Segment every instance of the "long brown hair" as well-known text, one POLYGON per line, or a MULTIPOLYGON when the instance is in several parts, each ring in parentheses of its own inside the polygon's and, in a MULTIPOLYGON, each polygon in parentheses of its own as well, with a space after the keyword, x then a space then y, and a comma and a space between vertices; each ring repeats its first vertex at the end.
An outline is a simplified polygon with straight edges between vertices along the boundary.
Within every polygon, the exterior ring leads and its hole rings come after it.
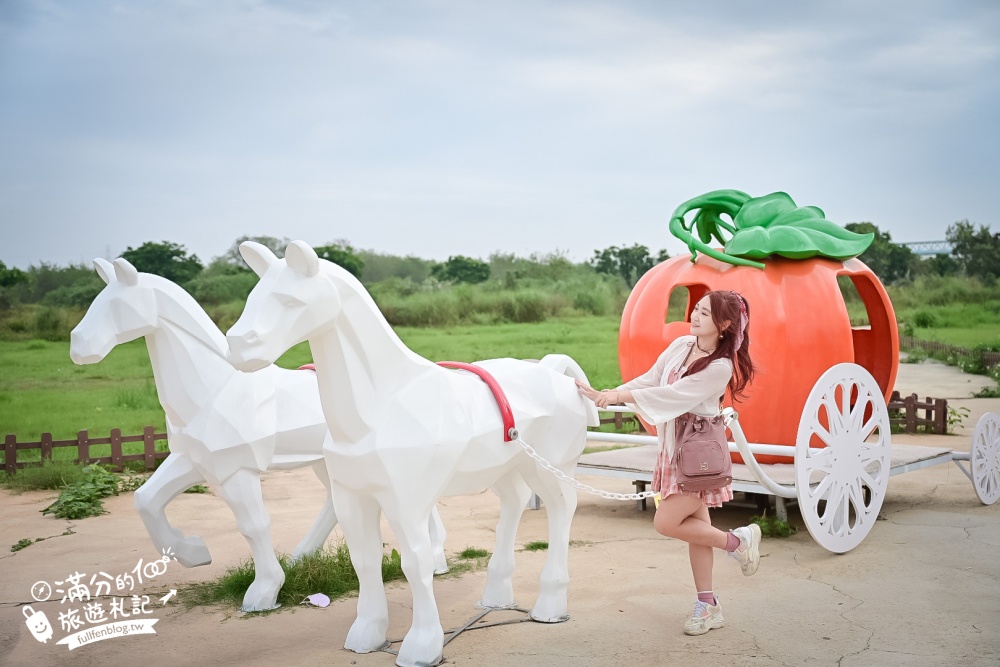
POLYGON ((749 304, 743 296, 734 291, 717 290, 706 293, 710 301, 712 319, 720 334, 717 347, 711 354, 694 362, 688 372, 689 375, 704 369, 714 360, 722 358, 730 359, 733 365, 733 375, 728 385, 728 389, 735 402, 746 397, 745 389, 754 377, 756 370, 749 353, 749 333, 750 309, 749 304), (745 328, 741 329, 745 320, 745 328))

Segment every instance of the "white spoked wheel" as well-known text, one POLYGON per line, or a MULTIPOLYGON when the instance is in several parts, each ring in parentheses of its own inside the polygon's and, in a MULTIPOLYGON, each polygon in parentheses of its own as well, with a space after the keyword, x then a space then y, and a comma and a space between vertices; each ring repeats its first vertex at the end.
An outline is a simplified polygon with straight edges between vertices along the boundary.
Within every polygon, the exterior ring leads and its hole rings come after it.
POLYGON ((843 553, 853 549, 866 537, 876 520, 884 499, 890 474, 890 425, 887 407, 881 390, 869 371, 856 364, 840 363, 826 371, 815 384, 805 404, 797 433, 795 460, 796 488, 801 514, 813 539, 829 551, 843 553))
POLYGON ((994 413, 987 412, 979 420, 975 429, 971 449, 971 465, 973 481, 976 493, 982 503, 989 505, 996 503, 1000 497, 1000 416, 994 413))

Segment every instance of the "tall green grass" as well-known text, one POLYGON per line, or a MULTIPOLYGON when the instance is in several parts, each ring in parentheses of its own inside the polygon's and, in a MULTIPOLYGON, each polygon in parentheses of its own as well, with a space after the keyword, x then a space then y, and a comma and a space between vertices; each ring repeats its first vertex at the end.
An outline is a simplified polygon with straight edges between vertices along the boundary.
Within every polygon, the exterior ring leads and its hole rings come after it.
MULTIPOLYGON (((159 431, 165 430, 165 417, 156 397, 147 350, 142 340, 119 345, 99 364, 78 367, 70 360, 68 342, 32 341, 0 342, 0 435, 15 434, 19 441, 38 441, 42 432, 50 432, 56 440, 75 438, 77 431, 87 429, 92 437, 107 437, 112 428, 120 428, 125 435, 141 433, 143 426, 152 425, 159 431)), ((551 319, 535 324, 460 325, 442 328, 396 327, 401 339, 418 354, 432 360, 472 361, 496 357, 539 358, 549 353, 565 353, 577 360, 595 386, 611 386, 620 382, 617 361, 617 318, 588 316, 551 319)), ((278 360, 278 365, 291 369, 312 361, 307 343, 303 343, 291 349, 278 360)), ((75 458, 76 447, 54 448, 54 459, 75 458)), ((18 461, 39 461, 38 449, 18 451, 18 461)), ((109 456, 110 445, 92 446, 92 456, 109 456)), ((125 453, 140 453, 142 443, 125 443, 125 453)))

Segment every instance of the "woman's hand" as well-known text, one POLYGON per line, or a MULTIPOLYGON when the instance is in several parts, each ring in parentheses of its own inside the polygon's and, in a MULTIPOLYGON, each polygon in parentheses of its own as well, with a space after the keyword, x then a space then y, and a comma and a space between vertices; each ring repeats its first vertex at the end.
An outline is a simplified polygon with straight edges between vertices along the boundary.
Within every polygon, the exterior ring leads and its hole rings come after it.
POLYGON ((614 390, 597 391, 588 385, 579 380, 575 380, 579 393, 584 396, 593 401, 597 407, 601 408, 621 402, 621 392, 614 390))

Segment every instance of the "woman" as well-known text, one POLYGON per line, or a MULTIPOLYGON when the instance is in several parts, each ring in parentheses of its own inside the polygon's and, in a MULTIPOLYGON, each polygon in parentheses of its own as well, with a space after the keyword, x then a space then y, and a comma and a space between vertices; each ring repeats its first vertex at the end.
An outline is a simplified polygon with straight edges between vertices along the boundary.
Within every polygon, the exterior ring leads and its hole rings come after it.
POLYGON ((749 576, 756 572, 759 562, 760 527, 753 523, 726 533, 712 526, 708 508, 720 506, 733 498, 731 485, 708 491, 681 491, 671 480, 677 475, 672 459, 674 444, 674 419, 687 412, 707 417, 718 416, 723 396, 728 389, 734 400, 741 398, 755 371, 748 349, 749 306, 741 295, 733 291, 711 291, 697 303, 691 315, 691 335, 679 337, 669 345, 649 371, 613 390, 597 391, 578 381, 579 390, 599 407, 622 403, 630 404, 643 419, 656 425, 660 449, 651 487, 662 496, 654 518, 654 527, 660 534, 687 542, 697 597, 693 616, 684 624, 684 633, 699 636, 724 625, 720 602, 713 592, 712 577, 714 548, 724 549, 740 564, 744 575, 749 576))

